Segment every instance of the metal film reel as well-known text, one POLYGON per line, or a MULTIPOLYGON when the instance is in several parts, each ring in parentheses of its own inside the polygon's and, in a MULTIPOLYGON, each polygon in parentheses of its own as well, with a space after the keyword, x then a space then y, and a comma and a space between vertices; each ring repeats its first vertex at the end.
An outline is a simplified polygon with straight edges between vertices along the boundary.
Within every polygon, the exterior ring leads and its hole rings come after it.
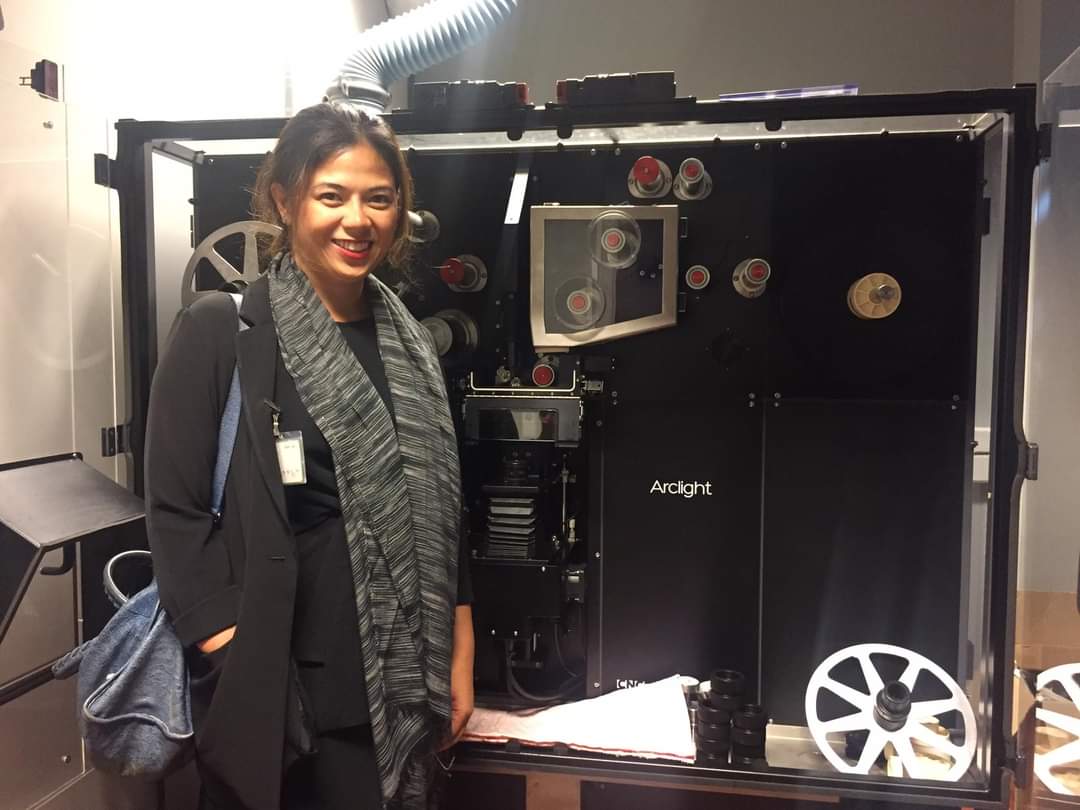
POLYGON ((556 316, 563 325, 575 331, 582 331, 590 328, 597 324, 603 316, 606 308, 606 301, 602 290, 593 279, 586 277, 575 277, 565 281, 556 288, 552 301, 556 316))
MULTIPOLYGON (((1036 753, 1034 757, 1034 772, 1041 782, 1055 794, 1072 796, 1080 795, 1052 773, 1053 769, 1071 765, 1080 767, 1080 717, 1067 715, 1055 710, 1042 707, 1045 701, 1041 699, 1036 709, 1036 719, 1047 727, 1071 734, 1074 739, 1045 753, 1036 753)), ((1074 709, 1080 714, 1080 686, 1076 679, 1080 672, 1080 663, 1071 663, 1050 668, 1039 674, 1035 685, 1039 694, 1049 690, 1053 684, 1059 684, 1074 709)))
POLYGON ((976 749, 976 722, 970 703, 960 687, 943 668, 919 653, 888 644, 861 644, 842 649, 825 659, 814 672, 807 686, 805 708, 808 725, 815 742, 826 759, 841 773, 868 774, 888 744, 895 750, 906 774, 912 778, 959 782, 970 766, 976 749), (845 733, 854 731, 869 732, 859 761, 853 763, 840 756, 828 739, 829 733, 845 733), (958 745, 925 724, 940 714, 957 711, 963 719, 964 743, 958 745), (855 712, 827 721, 821 720, 818 713, 818 698, 821 690, 827 690, 853 706, 855 712), (930 673, 949 694, 949 698, 921 701, 909 701, 917 680, 923 671, 930 673), (868 688, 868 694, 829 675, 836 666, 851 659, 857 661, 868 688), (885 682, 871 658, 875 655, 891 656, 907 662, 897 681, 885 682), (933 768, 916 753, 914 743, 938 756, 953 761, 946 769, 933 768), (903 711, 882 710, 881 703, 896 708, 894 701, 906 694, 909 700, 903 711))
POLYGON ((442 358, 454 350, 471 351, 477 347, 479 332, 475 319, 459 309, 444 309, 422 320, 422 324, 428 331, 434 340, 437 352, 442 358))
POLYGON ((623 269, 633 264, 639 254, 642 236, 639 224, 635 219, 620 211, 608 211, 596 217, 590 222, 587 235, 590 254, 595 262, 603 266, 614 269, 623 269))
POLYGON ((274 225, 259 221, 242 221, 224 226, 212 232, 199 243, 187 264, 183 274, 181 296, 182 305, 186 307, 202 296, 209 294, 212 290, 198 291, 194 289, 195 272, 201 261, 206 259, 221 278, 221 283, 240 280, 250 283, 256 280, 260 274, 257 235, 262 234, 274 237, 282 230, 274 225), (216 246, 225 239, 238 234, 244 236, 244 246, 242 258, 243 270, 238 269, 219 253, 216 246))

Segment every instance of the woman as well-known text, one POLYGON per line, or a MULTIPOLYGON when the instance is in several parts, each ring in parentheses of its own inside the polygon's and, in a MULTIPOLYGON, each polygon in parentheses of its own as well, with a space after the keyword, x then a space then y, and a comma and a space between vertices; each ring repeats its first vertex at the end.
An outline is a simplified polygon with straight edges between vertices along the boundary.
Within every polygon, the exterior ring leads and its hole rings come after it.
POLYGON ((401 262, 406 254, 412 178, 388 126, 344 107, 323 104, 302 111, 288 123, 260 172, 255 199, 258 215, 283 228, 267 273, 246 290, 239 316, 249 328, 238 332, 235 304, 225 295, 206 296, 179 315, 153 381, 146 451, 148 525, 161 599, 188 654, 203 809, 422 807, 435 749, 457 740, 472 710, 473 637, 467 568, 460 546, 460 486, 456 442, 439 361, 425 331, 373 272, 401 262), (234 365, 239 365, 243 412, 226 485, 223 515, 216 525, 208 512, 218 430, 234 365))

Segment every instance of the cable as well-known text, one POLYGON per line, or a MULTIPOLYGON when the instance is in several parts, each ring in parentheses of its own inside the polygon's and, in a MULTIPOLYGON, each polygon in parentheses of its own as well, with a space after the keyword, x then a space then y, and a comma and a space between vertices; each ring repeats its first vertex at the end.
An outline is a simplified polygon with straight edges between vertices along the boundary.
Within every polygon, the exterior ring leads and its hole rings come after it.
POLYGON ((572 677, 581 677, 580 673, 574 672, 566 663, 561 649, 560 636, 561 626, 560 622, 556 620, 553 624, 554 647, 557 659, 561 667, 572 677))
POLYGON ((508 680, 511 692, 514 696, 539 706, 547 706, 556 704, 564 701, 581 687, 581 678, 571 679, 560 691, 551 695, 536 695, 525 690, 520 684, 512 673, 508 673, 508 680))
POLYGON ((581 678, 573 678, 561 686, 557 693, 550 695, 537 695, 525 690, 518 681, 513 671, 512 642, 507 642, 505 647, 506 651, 505 657, 507 686, 510 692, 516 697, 534 704, 547 705, 559 702, 570 696, 581 684, 581 678))

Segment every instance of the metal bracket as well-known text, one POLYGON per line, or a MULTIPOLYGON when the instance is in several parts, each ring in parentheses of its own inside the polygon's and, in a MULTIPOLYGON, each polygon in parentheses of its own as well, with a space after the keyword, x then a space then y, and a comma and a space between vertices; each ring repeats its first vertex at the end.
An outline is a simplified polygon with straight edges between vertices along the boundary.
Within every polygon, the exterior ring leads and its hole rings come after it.
POLYGON ((108 157, 106 154, 94 153, 94 180, 95 184, 108 188, 115 189, 117 188, 113 181, 114 174, 116 167, 116 162, 108 157))
POLYGON ((982 198, 980 214, 981 218, 981 233, 986 236, 991 232, 992 218, 991 214, 992 210, 992 198, 988 197, 982 198))
POLYGON ((73 569, 76 561, 75 548, 73 543, 63 546, 61 564, 57 566, 41 566, 39 573, 45 576, 57 576, 65 574, 73 569))
POLYGON ((193 150, 184 145, 171 140, 156 140, 151 142, 154 152, 161 154, 190 166, 202 165, 206 159, 205 152, 193 150))
MULTIPOLYGON (((1020 788, 1026 787, 1022 779, 1016 778, 1019 771, 1015 771, 1010 768, 1004 768, 1001 773, 1001 780, 1000 797, 1001 795, 1006 803, 1009 797, 1012 793, 1014 785, 1020 788)), ((1022 760, 1016 760, 1015 766, 1019 767, 1023 765, 1022 760)))
POLYGON ((518 159, 511 185, 510 193, 504 218, 504 225, 519 225, 528 187, 531 168, 531 153, 522 153, 518 159))
POLYGON ((106 458, 113 457, 121 453, 125 453, 131 450, 131 424, 126 424, 101 428, 102 456, 106 458))
POLYGON ((1040 124, 1037 130, 1036 145, 1037 159, 1040 162, 1050 159, 1052 152, 1052 140, 1053 126, 1048 123, 1040 124))
POLYGON ((1004 751, 1005 757, 1005 772, 1013 776, 1019 787, 1026 787, 1024 776, 1025 776, 1029 767, 1028 754, 1025 750, 1021 736, 1026 729, 1023 721, 1016 736, 1005 741, 1004 751))
POLYGON ((50 60, 44 59, 36 62, 29 76, 20 76, 20 86, 29 86, 41 96, 50 100, 58 101, 60 97, 60 85, 59 66, 50 60))
POLYGON ((1024 479, 1033 481, 1038 480, 1039 447, 1037 443, 1030 442, 1026 442, 1026 447, 1024 471, 1024 479))

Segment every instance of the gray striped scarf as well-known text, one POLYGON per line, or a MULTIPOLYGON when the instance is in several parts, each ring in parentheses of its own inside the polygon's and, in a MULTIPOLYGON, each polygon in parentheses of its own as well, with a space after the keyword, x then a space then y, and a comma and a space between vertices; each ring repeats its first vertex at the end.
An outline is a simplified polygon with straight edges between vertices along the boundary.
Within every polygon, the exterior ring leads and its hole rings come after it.
POLYGON ((442 371, 429 335, 391 291, 374 277, 367 278, 365 294, 375 320, 379 351, 385 366, 397 425, 307 278, 285 251, 268 266, 270 297, 282 357, 303 403, 331 447, 348 543, 375 751, 385 801, 391 806, 424 807, 433 745, 446 731, 451 707, 449 688, 453 622, 456 599, 460 506, 460 478, 456 441, 442 371))

